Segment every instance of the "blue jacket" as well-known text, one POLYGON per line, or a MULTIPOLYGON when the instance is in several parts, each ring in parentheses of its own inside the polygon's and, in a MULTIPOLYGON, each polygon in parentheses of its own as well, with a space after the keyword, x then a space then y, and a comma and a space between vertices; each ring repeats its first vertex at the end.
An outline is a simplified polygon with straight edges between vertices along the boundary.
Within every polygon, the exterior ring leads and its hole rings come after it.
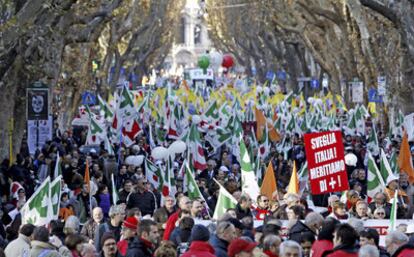
POLYGON ((228 257, 227 251, 229 244, 228 242, 221 239, 216 236, 218 235, 212 235, 210 239, 210 243, 213 247, 215 251, 215 255, 218 257, 228 257))

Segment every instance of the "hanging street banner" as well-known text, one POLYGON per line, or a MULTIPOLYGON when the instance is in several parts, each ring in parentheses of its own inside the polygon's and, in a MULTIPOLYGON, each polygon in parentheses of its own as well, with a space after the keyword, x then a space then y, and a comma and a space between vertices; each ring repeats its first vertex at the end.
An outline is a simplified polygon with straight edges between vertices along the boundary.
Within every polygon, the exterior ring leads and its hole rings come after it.
POLYGON ((335 192, 344 191, 349 189, 348 179, 346 169, 344 157, 344 149, 341 132, 339 131, 329 131, 327 132, 322 132, 305 134, 304 137, 305 150, 308 164, 308 168, 312 194, 323 194, 331 192, 335 192))

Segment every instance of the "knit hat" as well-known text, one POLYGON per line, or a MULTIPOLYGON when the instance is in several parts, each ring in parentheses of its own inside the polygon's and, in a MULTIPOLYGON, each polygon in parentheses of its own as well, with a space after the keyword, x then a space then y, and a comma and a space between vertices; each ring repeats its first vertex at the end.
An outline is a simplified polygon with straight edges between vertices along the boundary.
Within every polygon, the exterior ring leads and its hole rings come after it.
POLYGON ((102 237, 100 243, 101 241, 101 246, 103 246, 108 239, 114 239, 116 242, 116 240, 113 234, 109 232, 105 232, 102 237))
POLYGON ((230 243, 230 244, 228 248, 228 255, 229 257, 233 257, 237 254, 243 251, 246 252, 251 252, 257 245, 257 243, 249 242, 245 240, 239 238, 234 240, 230 243))
POLYGON ((138 220, 133 216, 131 216, 124 220, 123 225, 123 227, 128 228, 134 230, 136 230, 138 225, 138 220))
POLYGON ((194 241, 209 241, 210 235, 209 231, 205 226, 198 224, 193 227, 191 233, 191 240, 194 241))

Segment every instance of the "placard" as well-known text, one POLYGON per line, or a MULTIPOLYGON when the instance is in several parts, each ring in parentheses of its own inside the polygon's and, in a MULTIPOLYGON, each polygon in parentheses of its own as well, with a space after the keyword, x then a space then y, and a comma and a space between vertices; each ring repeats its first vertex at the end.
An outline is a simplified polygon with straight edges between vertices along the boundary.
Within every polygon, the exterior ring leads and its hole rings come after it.
POLYGON ((30 120, 48 120, 49 110, 48 88, 27 88, 27 119, 30 120))
POLYGON ((344 148, 342 140, 342 136, 340 131, 327 131, 329 132, 310 133, 304 135, 304 141, 306 154, 308 165, 308 171, 312 194, 323 194, 331 192, 335 192, 344 191, 349 189, 348 179, 346 169, 344 157, 344 148))
POLYGON ((34 154, 36 150, 37 149, 41 149, 47 141, 52 140, 52 129, 53 120, 51 115, 48 120, 28 120, 27 123, 28 128, 27 129, 27 141, 29 149, 30 154, 34 154))

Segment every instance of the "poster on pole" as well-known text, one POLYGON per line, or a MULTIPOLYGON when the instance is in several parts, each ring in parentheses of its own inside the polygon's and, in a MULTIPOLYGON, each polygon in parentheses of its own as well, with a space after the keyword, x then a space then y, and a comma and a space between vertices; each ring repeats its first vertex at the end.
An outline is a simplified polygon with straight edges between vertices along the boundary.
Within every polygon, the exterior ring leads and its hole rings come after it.
POLYGON ((36 151, 36 149, 41 149, 47 141, 51 140, 52 138, 52 126, 53 122, 52 120, 52 116, 50 115, 48 119, 49 120, 28 120, 27 123, 28 128, 27 129, 27 141, 29 149, 30 154, 34 154, 36 151), (38 126, 37 122, 39 122, 38 126))
POLYGON ((329 131, 325 132, 309 133, 304 135, 305 150, 308 164, 309 177, 312 194, 323 194, 332 192, 336 192, 348 190, 349 186, 345 163, 344 156, 344 149, 341 132, 339 131, 329 131))
POLYGON ((352 102, 355 103, 363 103, 364 99, 363 100, 364 92, 363 82, 359 81, 354 81, 356 82, 352 82, 352 102))
POLYGON ((48 119, 49 111, 49 89, 47 88, 27 88, 27 119, 30 120, 46 120, 48 119))

